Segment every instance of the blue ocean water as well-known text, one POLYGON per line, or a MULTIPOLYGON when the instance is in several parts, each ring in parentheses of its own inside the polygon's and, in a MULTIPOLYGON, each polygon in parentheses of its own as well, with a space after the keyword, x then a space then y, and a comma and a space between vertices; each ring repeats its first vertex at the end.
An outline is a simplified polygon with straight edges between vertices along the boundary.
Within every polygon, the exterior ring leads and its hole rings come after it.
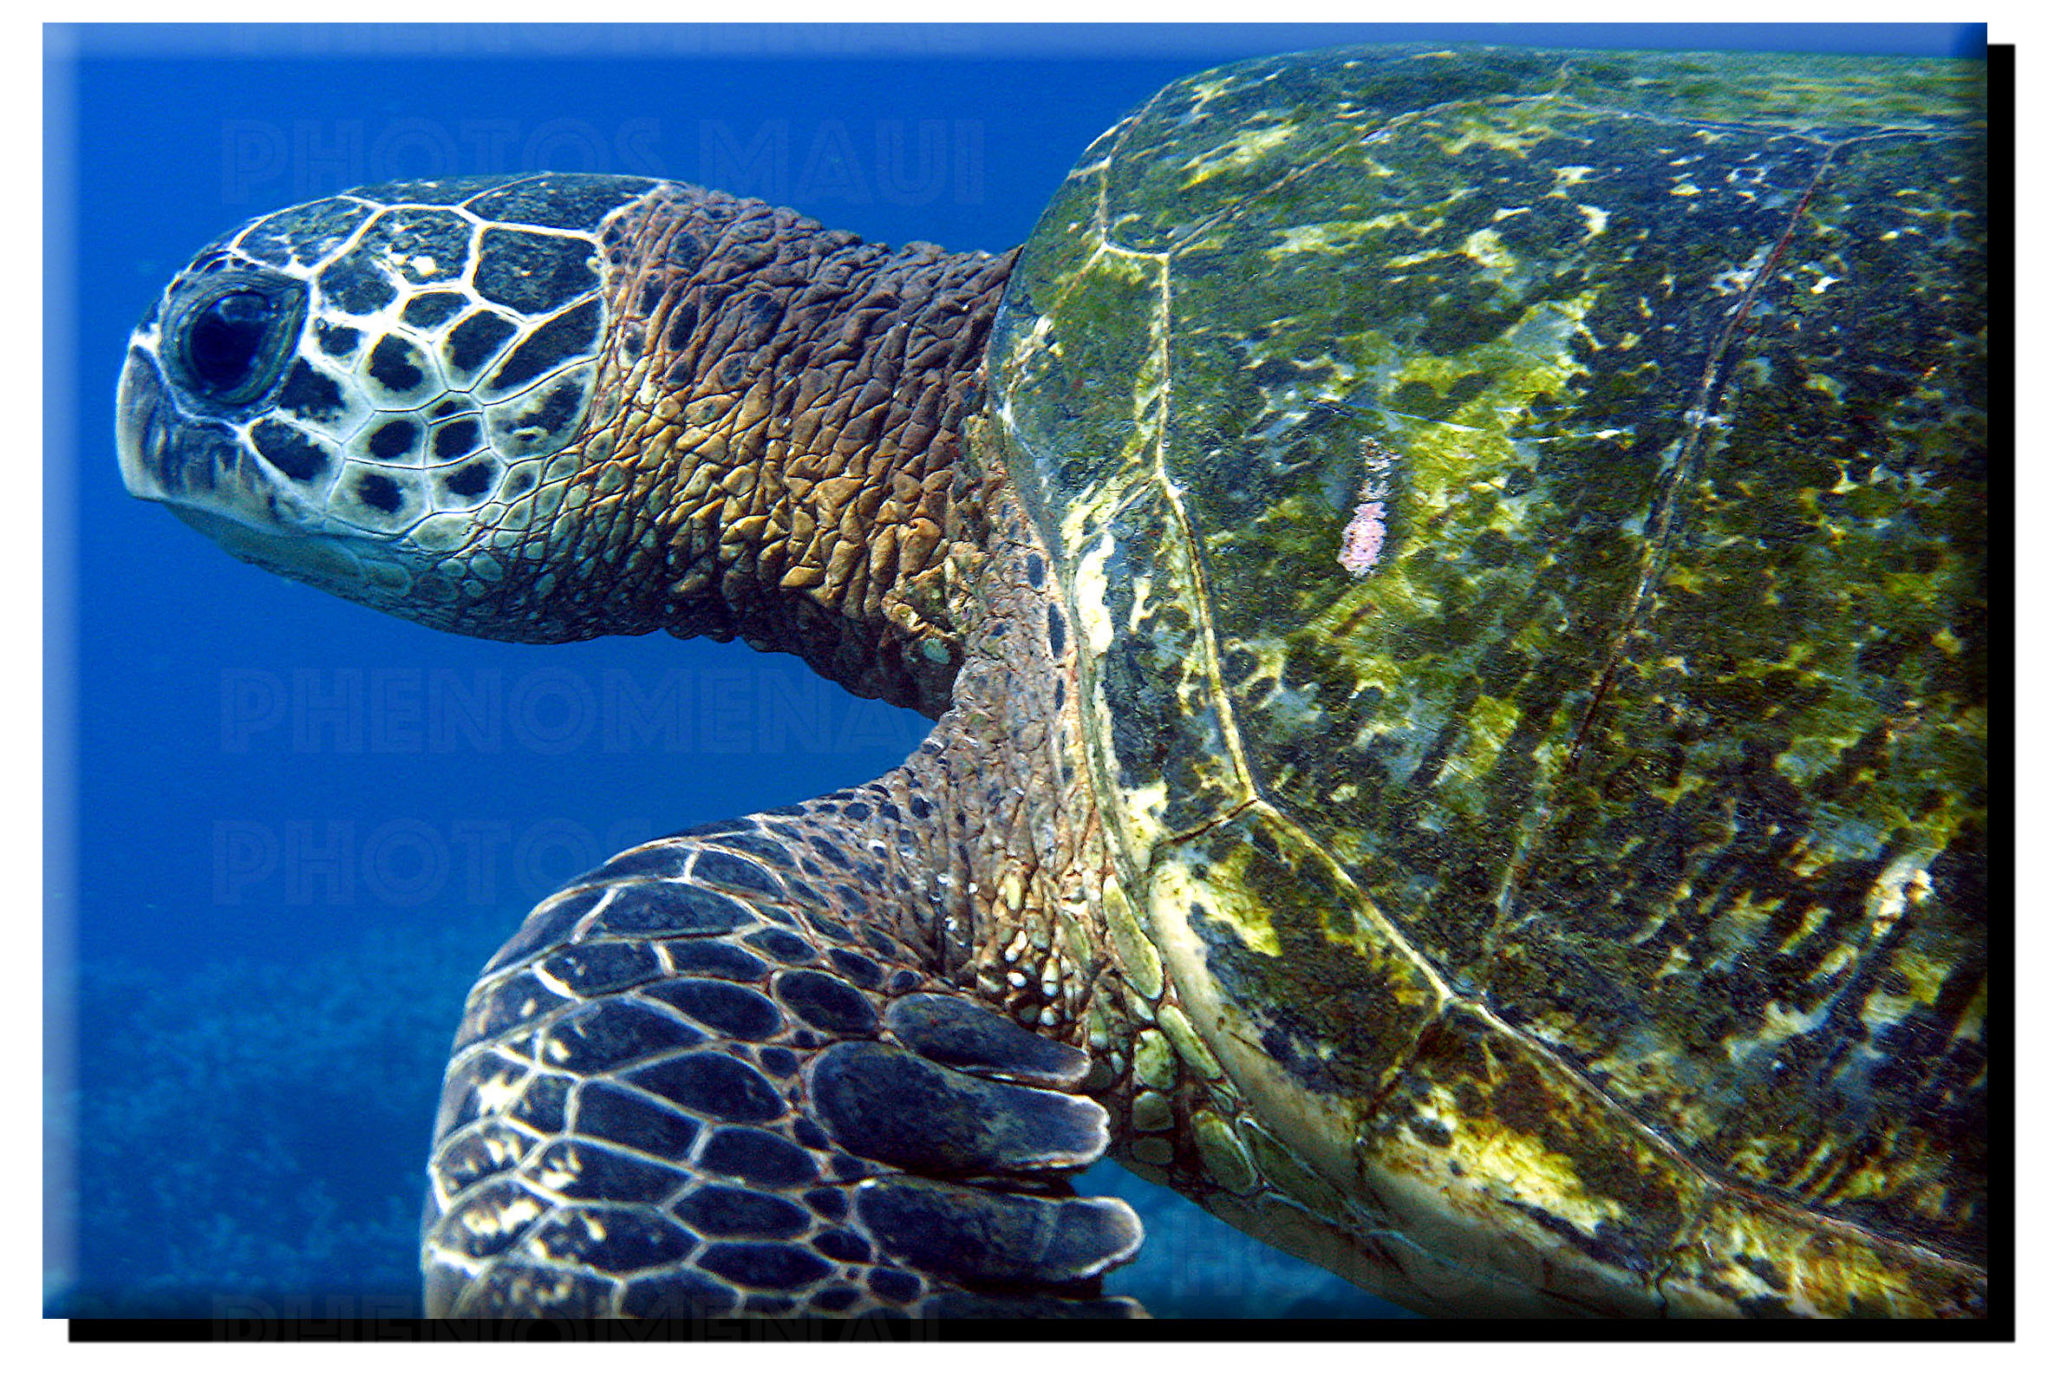
MULTIPOLYGON (((471 976, 534 901, 614 851, 674 828, 797 800, 881 774, 923 736, 922 718, 848 697, 789 658, 657 635, 542 648, 464 641, 368 611, 243 566, 121 487, 110 442, 113 393, 128 329, 199 245, 258 213, 376 179, 554 169, 666 175, 770 199, 875 240, 1000 250, 1020 241, 1081 148, 1168 79, 1229 59, 1356 40, 1975 53, 1982 28, 1401 27, 493 29, 86 28, 50 30, 48 593, 48 1121, 46 1303, 53 1314, 402 1313, 413 1303, 413 1237, 440 1061, 471 976)), ((1166 1194, 1106 1168, 1094 1185, 1133 1192, 1153 1236, 1143 1260, 1115 1281, 1163 1314, 1391 1314, 1358 1291, 1251 1243, 1166 1194)))

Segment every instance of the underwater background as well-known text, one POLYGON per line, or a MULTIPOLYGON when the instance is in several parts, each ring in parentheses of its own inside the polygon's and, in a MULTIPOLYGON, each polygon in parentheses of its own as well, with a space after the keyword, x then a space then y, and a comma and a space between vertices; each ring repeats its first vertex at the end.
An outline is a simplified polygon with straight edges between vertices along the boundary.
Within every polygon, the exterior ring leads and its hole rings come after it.
MULTIPOLYGON (((790 657, 658 635, 537 648, 459 639, 369 611, 246 567, 120 485, 110 427, 127 332, 198 247, 255 215, 370 181, 549 169, 660 175, 758 196, 877 241, 1000 251, 1020 242, 1082 148, 1168 80, 1231 59, 1356 41, 1981 55, 1982 26, 856 26, 717 27, 54 26, 47 30, 45 1313, 342 1318, 416 1310, 416 1233, 440 1069, 470 980, 534 902, 616 851, 683 826, 788 803, 871 778, 900 762, 926 731, 923 718, 844 694, 790 657)), ((1166 1316, 1394 1317, 1405 1313, 1244 1237, 1163 1189, 1103 1166, 1082 1185, 1127 1196, 1147 1221, 1147 1248, 1106 1284, 1166 1316)))

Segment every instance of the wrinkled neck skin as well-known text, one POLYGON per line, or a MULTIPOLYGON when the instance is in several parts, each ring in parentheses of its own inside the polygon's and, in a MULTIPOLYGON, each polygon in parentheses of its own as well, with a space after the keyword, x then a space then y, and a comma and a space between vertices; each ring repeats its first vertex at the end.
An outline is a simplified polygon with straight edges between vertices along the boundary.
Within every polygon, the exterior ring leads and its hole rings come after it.
POLYGON ((998 426, 981 410, 987 342, 1014 255, 950 254, 924 244, 887 251, 766 204, 668 185, 604 243, 613 268, 608 339, 592 416, 561 508, 502 586, 528 604, 502 613, 528 640, 662 629, 795 653, 846 688, 939 718, 928 741, 900 768, 867 787, 892 800, 901 825, 834 815, 837 843, 883 859, 875 917, 925 953, 933 967, 1006 1008, 1019 1022, 1074 1042, 1108 963, 1074 956, 1102 952, 1100 892, 1110 864, 1082 764, 1075 646, 1056 604, 1044 547, 1011 494, 998 426))
POLYGON ((534 528, 472 631, 530 641, 661 630, 793 652, 853 692, 939 716, 964 652, 946 555, 956 542, 980 540, 981 519, 956 509, 963 493, 961 428, 980 401, 983 353, 1014 254, 946 253, 930 245, 874 246, 765 204, 670 184, 605 232, 609 329, 586 438, 552 466, 569 477, 556 512, 534 528))

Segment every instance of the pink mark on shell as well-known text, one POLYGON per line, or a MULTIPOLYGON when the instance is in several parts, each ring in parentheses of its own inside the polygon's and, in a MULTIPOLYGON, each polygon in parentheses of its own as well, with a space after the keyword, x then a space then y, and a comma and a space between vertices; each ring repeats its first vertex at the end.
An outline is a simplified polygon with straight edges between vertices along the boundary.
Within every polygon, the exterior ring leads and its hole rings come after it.
POLYGON ((1352 519, 1345 529, 1343 543, 1337 562, 1355 577, 1363 576, 1376 565, 1382 552, 1386 533, 1384 504, 1379 501, 1367 501, 1357 505, 1352 519))

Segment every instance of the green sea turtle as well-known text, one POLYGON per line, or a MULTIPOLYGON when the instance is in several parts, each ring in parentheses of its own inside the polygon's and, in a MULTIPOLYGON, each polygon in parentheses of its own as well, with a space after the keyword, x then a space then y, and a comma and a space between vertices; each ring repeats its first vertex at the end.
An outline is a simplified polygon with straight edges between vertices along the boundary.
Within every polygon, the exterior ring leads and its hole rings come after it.
POLYGON ((425 624, 538 642, 660 630, 794 652, 839 683, 936 719, 905 765, 862 788, 648 842, 539 905, 473 989, 437 1122, 423 1260, 436 1314, 1122 1314, 1100 1277, 1139 1245, 1135 1217, 1066 1183, 1106 1149, 1248 1230, 1393 1298, 1437 1314, 1973 1315, 1986 1306, 1983 72, 1980 63, 1364 48, 1243 63, 1172 84, 1088 149, 1023 249, 1001 256, 869 244, 767 205, 646 178, 540 175, 372 186, 262 218, 200 253, 135 333, 118 407, 125 480, 247 559, 425 624))

